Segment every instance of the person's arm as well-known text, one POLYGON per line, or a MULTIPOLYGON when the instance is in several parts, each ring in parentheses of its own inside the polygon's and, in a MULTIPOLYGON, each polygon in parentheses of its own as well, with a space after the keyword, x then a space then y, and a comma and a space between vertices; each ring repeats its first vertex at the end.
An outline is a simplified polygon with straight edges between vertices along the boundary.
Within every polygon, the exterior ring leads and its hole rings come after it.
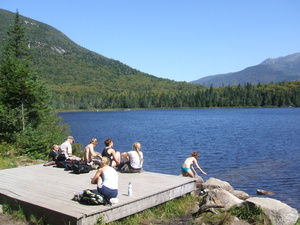
POLYGON ((101 168, 99 169, 98 169, 91 181, 91 184, 97 184, 98 183, 98 179, 101 179, 100 175, 102 174, 102 168, 101 168))
POLYGON ((198 164, 197 160, 196 161, 196 158, 194 162, 196 166, 203 174, 207 175, 200 167, 198 164))
POLYGON ((118 158, 114 149, 111 149, 112 151, 113 158, 117 165, 121 164, 120 163, 120 159, 119 156, 118 158))
POLYGON ((196 175, 197 174, 192 164, 190 167, 194 175, 196 175))
POLYGON ((129 161, 130 156, 129 156, 128 152, 125 152, 121 154, 121 156, 124 160, 129 161))
POLYGON ((99 153, 94 151, 94 148, 93 145, 90 149, 92 157, 98 157, 102 158, 102 155, 99 153))

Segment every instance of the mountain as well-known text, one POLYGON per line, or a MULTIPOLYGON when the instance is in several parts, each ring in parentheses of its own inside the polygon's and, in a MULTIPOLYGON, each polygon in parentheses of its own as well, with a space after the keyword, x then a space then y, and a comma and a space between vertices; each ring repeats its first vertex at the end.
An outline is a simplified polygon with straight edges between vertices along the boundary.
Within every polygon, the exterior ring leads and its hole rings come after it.
POLYGON ((271 58, 265 60, 261 63, 255 66, 248 67, 242 71, 231 73, 208 76, 191 82, 190 83, 200 84, 207 86, 219 87, 223 86, 232 85, 237 85, 239 84, 244 85, 248 83, 254 84, 265 83, 269 83, 273 82, 276 83, 286 81, 293 81, 300 80, 300 53, 297 53, 273 59, 271 58))
MULTIPOLYGON (((178 82, 153 76, 133 68, 117 60, 111 59, 82 47, 75 43, 60 31, 44 23, 22 16, 20 11, 20 18, 25 28, 26 37, 29 41, 28 46, 33 56, 33 66, 44 80, 48 83, 54 92, 62 95, 66 93, 84 97, 84 95, 94 93, 98 94, 105 93, 115 93, 127 92, 150 91, 183 90, 198 89, 199 85, 192 84, 185 82, 178 82)), ((2 48, 5 42, 6 33, 9 27, 14 21, 15 13, 0 9, 0 47, 2 48)))

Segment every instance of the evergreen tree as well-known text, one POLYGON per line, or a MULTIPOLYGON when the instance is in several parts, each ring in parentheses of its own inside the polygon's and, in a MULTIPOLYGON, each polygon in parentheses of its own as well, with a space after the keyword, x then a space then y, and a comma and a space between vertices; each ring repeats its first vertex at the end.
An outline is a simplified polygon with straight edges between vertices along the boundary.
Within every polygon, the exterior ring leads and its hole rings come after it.
POLYGON ((24 130, 29 125, 34 128, 39 125, 44 114, 49 112, 50 108, 48 107, 49 93, 46 86, 41 82, 38 79, 37 75, 31 70, 27 44, 25 37, 25 32, 20 20, 18 11, 13 25, 7 33, 6 45, 4 47, 1 62, 0 73, 1 79, 0 83, 2 102, 5 106, 4 114, 1 115, 1 120, 2 124, 1 129, 1 133, 10 132, 18 132, 24 130))
MULTIPOLYGON (((25 148, 25 152, 28 153, 26 147, 32 145, 24 140, 30 140, 34 142, 39 143, 41 148, 48 151, 46 145, 47 141, 52 141, 57 138, 61 138, 58 133, 48 135, 47 127, 53 126, 53 124, 59 125, 60 120, 50 115, 50 92, 45 83, 40 80, 36 72, 32 69, 31 60, 29 52, 28 43, 25 38, 25 29, 20 20, 18 11, 15 16, 14 24, 12 25, 7 33, 6 43, 3 49, 0 64, 0 141, 11 143, 19 142, 21 147, 25 148)), ((59 127, 57 132, 61 133, 65 128, 59 127)), ((33 149, 31 146, 30 151, 33 152, 40 149, 33 149)), ((47 143, 50 145, 54 143, 47 143)))

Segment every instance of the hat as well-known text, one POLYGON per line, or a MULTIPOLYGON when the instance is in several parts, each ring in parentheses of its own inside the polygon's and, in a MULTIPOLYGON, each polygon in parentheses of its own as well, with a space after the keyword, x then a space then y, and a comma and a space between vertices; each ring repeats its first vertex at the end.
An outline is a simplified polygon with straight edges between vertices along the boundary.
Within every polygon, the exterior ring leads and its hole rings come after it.
POLYGON ((74 138, 72 137, 74 136, 68 136, 67 139, 70 139, 74 141, 75 142, 74 138))

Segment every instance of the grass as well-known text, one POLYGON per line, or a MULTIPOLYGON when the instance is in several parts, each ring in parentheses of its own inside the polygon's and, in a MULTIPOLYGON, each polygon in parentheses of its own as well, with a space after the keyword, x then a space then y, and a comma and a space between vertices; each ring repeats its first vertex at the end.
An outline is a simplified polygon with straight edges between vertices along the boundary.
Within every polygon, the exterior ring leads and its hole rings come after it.
POLYGON ((250 205, 246 204, 242 206, 234 206, 228 211, 233 215, 242 220, 244 220, 251 224, 260 225, 272 224, 269 218, 265 215, 261 208, 258 207, 254 205, 250 205))
MULTIPOLYGON (((154 224, 159 221, 160 222, 166 222, 175 218, 189 214, 194 207, 199 204, 199 198, 191 195, 185 195, 185 196, 169 201, 158 206, 154 207, 133 215, 120 220, 109 223, 109 225, 128 225, 149 224, 154 224)), ((102 224, 100 220, 98 225, 102 224)))
POLYGON ((18 166, 16 159, 14 158, 3 157, 3 159, 1 156, 0 161, 0 169, 4 169, 13 168, 18 166))
POLYGON ((19 206, 17 210, 13 210, 9 205, 5 204, 3 206, 3 212, 10 215, 14 223, 19 224, 26 221, 28 224, 33 225, 44 225, 43 219, 41 218, 39 218, 33 215, 26 215, 23 209, 19 206))

